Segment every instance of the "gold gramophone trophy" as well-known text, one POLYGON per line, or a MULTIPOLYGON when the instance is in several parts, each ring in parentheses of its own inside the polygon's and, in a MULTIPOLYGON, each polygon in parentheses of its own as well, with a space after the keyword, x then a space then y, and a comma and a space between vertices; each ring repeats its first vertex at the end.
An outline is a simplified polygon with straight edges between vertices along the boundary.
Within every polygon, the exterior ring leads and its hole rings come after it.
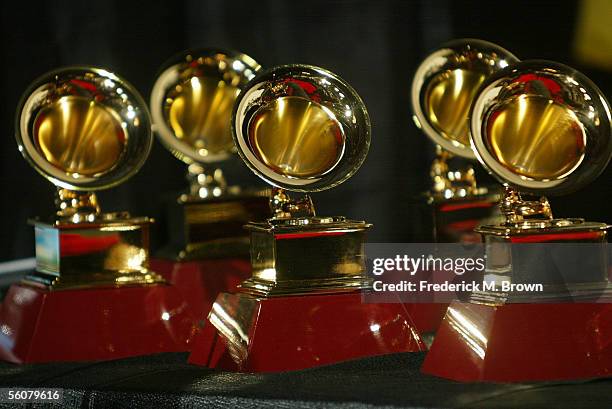
POLYGON ((57 187, 56 199, 57 211, 50 219, 33 219, 36 244, 36 271, 11 287, 0 309, 1 338, 0 358, 17 363, 56 361, 102 360, 154 353, 186 350, 192 321, 178 292, 148 267, 150 217, 131 217, 128 212, 102 213, 94 192, 120 184, 137 172, 148 156, 152 144, 151 124, 147 108, 137 91, 127 82, 106 70, 96 68, 72 67, 53 71, 37 79, 24 94, 17 109, 16 134, 19 150, 33 167, 57 187))
POLYGON ((177 198, 168 209, 170 243, 152 263, 169 281, 181 289, 196 316, 206 315, 219 292, 233 289, 251 273, 248 258, 249 240, 248 233, 242 226, 251 220, 266 220, 270 215, 267 191, 228 185, 221 170, 217 165, 233 157, 236 151, 230 129, 232 108, 240 90, 260 70, 260 65, 247 55, 237 52, 214 49, 200 49, 179 54, 164 64, 153 87, 150 105, 155 129, 162 144, 179 159, 188 165, 189 190, 177 198))
POLYGON ((292 200, 286 191, 313 192, 331 188, 345 181, 355 173, 364 161, 370 144, 370 125, 367 110, 357 93, 337 75, 320 68, 304 65, 290 65, 273 68, 259 75, 251 81, 239 96, 233 111, 232 131, 239 154, 253 172, 274 187, 271 200, 274 216, 265 222, 250 222, 246 227, 251 233, 252 278, 244 281, 236 293, 220 293, 208 317, 209 322, 196 337, 190 363, 233 370, 259 372, 298 369, 364 356, 394 352, 420 350, 424 347, 415 331, 402 304, 363 304, 361 291, 369 288, 372 282, 366 274, 364 243, 369 224, 340 217, 317 217, 310 196, 292 200))
POLYGON ((612 155, 611 108, 601 91, 584 75, 562 64, 537 60, 518 63, 488 79, 475 97, 470 116, 472 146, 481 164, 505 186, 504 196, 499 205, 505 219, 501 224, 480 226, 477 230, 483 237, 487 257, 485 281, 490 287, 472 293, 470 302, 451 304, 424 364, 424 372, 463 381, 520 381, 574 379, 611 376, 612 372, 612 288, 608 280, 607 223, 588 222, 583 219, 554 218, 549 201, 544 197, 530 199, 524 195, 558 195, 574 191, 592 182, 606 167, 612 155))
MULTIPOLYGON (((447 43, 427 56, 418 68, 413 79, 411 95, 414 123, 436 144, 436 157, 431 165, 430 174, 432 181, 432 188, 420 196, 418 202, 420 240, 446 243, 451 242, 480 242, 480 237, 473 229, 482 223, 496 223, 500 217, 497 205, 500 196, 497 190, 478 185, 474 169, 470 164, 464 168, 452 168, 453 162, 470 162, 476 159, 470 144, 468 126, 468 115, 471 104, 481 84, 491 75, 518 60, 513 54, 499 46, 485 41, 473 39, 459 39, 447 43)), ((436 331, 446 312, 447 303, 416 303, 408 306, 414 323, 428 341, 436 331)))
POLYGON ((430 191, 425 193, 425 216, 421 219, 424 224, 424 239, 439 242, 471 242, 480 238, 472 231, 477 225, 498 215, 496 204, 500 197, 498 193, 477 184, 474 170, 470 165, 462 169, 452 167, 452 161, 461 160, 472 161, 476 159, 470 145, 468 126, 468 115, 471 103, 479 87, 488 76, 519 60, 512 54, 499 46, 485 41, 473 39, 459 39, 447 43, 427 56, 417 69, 412 84, 411 98, 415 124, 436 144, 436 157, 431 166, 430 175, 433 183, 430 191))

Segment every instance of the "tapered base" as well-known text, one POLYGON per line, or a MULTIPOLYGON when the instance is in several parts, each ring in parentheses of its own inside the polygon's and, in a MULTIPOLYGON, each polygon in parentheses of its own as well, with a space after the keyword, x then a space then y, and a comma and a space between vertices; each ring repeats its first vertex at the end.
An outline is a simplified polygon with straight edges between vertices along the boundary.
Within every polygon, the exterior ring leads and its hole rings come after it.
POLYGON ((234 291, 240 283, 251 276, 251 265, 249 260, 237 258, 231 259, 218 259, 179 261, 157 258, 150 261, 151 268, 157 272, 170 283, 179 290, 196 320, 204 319, 210 310, 217 296, 223 292, 234 291))
POLYGON ((494 306, 457 302, 452 302, 423 365, 422 371, 428 374, 459 381, 521 382, 530 381, 585 379, 612 375, 612 305, 607 303, 593 304, 510 304, 494 306))
POLYGON ((480 235, 474 232, 474 228, 482 224, 491 223, 497 223, 501 221, 501 217, 498 204, 500 199, 499 193, 493 191, 488 193, 476 194, 468 196, 449 199, 440 198, 427 194, 420 196, 417 202, 417 211, 416 238, 424 242, 453 243, 473 243, 481 241, 480 235))
POLYGON ((364 304, 360 292, 353 293, 298 296, 285 296, 261 299, 247 294, 220 294, 209 315, 209 322, 195 338, 189 362, 193 364, 233 371, 250 372, 271 372, 303 369, 361 357, 401 352, 424 351, 425 346, 413 325, 408 313, 402 304, 364 304))
POLYGON ((155 353, 186 351, 190 349, 190 339, 193 333, 192 318, 178 291, 172 286, 164 284, 121 288, 87 289, 54 291, 17 283, 10 288, 0 308, 0 359, 16 363, 34 363, 58 361, 101 361, 155 353))
POLYGON ((438 329, 445 315, 448 305, 444 303, 414 303, 410 304, 404 304, 409 313, 416 328, 420 334, 434 334, 438 329))

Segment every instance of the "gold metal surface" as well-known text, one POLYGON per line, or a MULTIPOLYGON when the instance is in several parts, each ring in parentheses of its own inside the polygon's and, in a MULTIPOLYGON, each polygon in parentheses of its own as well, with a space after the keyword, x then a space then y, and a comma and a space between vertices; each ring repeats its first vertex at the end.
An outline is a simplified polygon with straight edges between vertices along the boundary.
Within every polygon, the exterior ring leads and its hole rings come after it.
POLYGON ((505 186, 504 195, 500 203, 501 212, 505 218, 505 226, 518 226, 523 228, 538 227, 545 227, 551 224, 553 220, 552 210, 548 201, 545 197, 540 197, 539 200, 531 201, 524 200, 519 192, 508 186, 505 186))
POLYGON ((425 113, 433 127, 445 138, 452 141, 456 141, 466 146, 470 146, 467 118, 472 101, 479 87, 484 81, 486 77, 484 73, 462 69, 453 69, 437 74, 430 82, 425 93, 425 113))
POLYGON ((92 221, 101 214, 101 209, 98 203, 97 196, 92 192, 77 192, 66 189, 58 189, 55 200, 57 209, 56 214, 58 220, 80 222, 92 221))
POLYGON ((476 159, 470 143, 468 118, 471 105, 481 84, 488 78, 497 72, 517 62, 517 57, 498 45, 478 39, 465 38, 453 40, 442 45, 427 56, 418 67, 413 79, 411 89, 411 100, 415 124, 435 143, 456 156, 467 159, 476 159))
POLYGON ((451 170, 448 162, 452 159, 452 155, 438 145, 436 148, 436 158, 434 159, 430 168, 430 175, 433 181, 433 185, 428 195, 432 200, 447 200, 455 198, 461 198, 487 195, 489 190, 485 187, 478 187, 473 167, 469 166, 463 169, 455 169, 451 170))
POLYGON ((308 194, 299 199, 292 199, 284 189, 277 188, 273 188, 270 200, 270 206, 272 213, 273 219, 287 219, 305 217, 316 217, 316 212, 311 198, 308 194))
POLYGON ((265 222, 251 222, 245 226, 250 232, 252 277, 241 284, 240 291, 256 297, 266 297, 321 293, 343 293, 371 287, 371 279, 366 275, 364 247, 365 234, 370 225, 362 221, 351 221, 341 217, 317 217, 312 201, 308 195, 293 201, 285 190, 307 192, 329 189, 346 180, 359 168, 367 153, 370 141, 370 122, 364 104, 354 90, 334 74, 317 67, 301 65, 275 67, 251 81, 239 96, 234 111, 233 125, 234 139, 243 160, 256 174, 275 187, 269 201, 273 216, 265 222))
POLYGON ((112 287, 161 283, 165 282, 163 278, 148 268, 149 227, 152 221, 147 218, 133 218, 122 220, 116 220, 104 223, 79 223, 50 224, 34 221, 36 236, 36 250, 37 272, 24 278, 25 283, 44 285, 52 290, 93 287, 112 287))
POLYGON ((248 83, 237 99, 233 113, 232 126, 234 141, 241 158, 254 173, 271 185, 291 191, 310 192, 330 189, 347 180, 357 171, 365 159, 370 146, 371 128, 368 113, 363 101, 352 87, 336 75, 319 67, 304 65, 288 65, 275 67, 259 75, 248 83))
POLYGON ((314 217, 305 217, 286 220, 277 220, 266 223, 250 223, 245 227, 251 231, 251 261, 253 269, 252 277, 241 284, 241 291, 260 297, 265 297, 319 293, 334 293, 369 288, 371 280, 366 273, 364 246, 366 230, 372 226, 364 222, 346 220, 341 217, 320 218, 314 217))
POLYGON ((169 123, 176 137, 198 151, 202 151, 202 156, 209 154, 213 155, 232 150, 233 144, 230 127, 231 114, 235 100, 239 92, 239 88, 216 78, 197 77, 195 76, 175 87, 175 98, 167 98, 167 113, 169 123))
POLYGON ((489 121, 488 142, 496 159, 506 167, 517 174, 540 180, 552 180, 563 177, 577 167, 584 158, 586 137, 582 124, 573 111, 568 107, 542 97, 522 95, 509 101, 492 114, 493 118, 489 121))
POLYGON ((85 67, 70 67, 48 73, 34 82, 25 93, 17 112, 17 141, 21 152, 33 167, 57 186, 55 201, 57 208, 55 215, 46 221, 36 220, 31 223, 35 226, 37 271, 24 279, 24 283, 44 286, 49 290, 163 283, 163 278, 148 269, 149 226, 153 221, 147 218, 131 218, 127 212, 103 213, 94 191, 120 184, 134 174, 142 166, 151 148, 151 121, 145 104, 130 84, 104 69, 85 67))
POLYGON ((125 80, 106 70, 92 67, 66 67, 45 74, 32 83, 24 93, 17 108, 16 137, 20 152, 33 168, 59 188, 85 192, 100 190, 121 184, 136 173, 144 163, 152 146, 151 123, 148 111, 137 91, 125 80))
MULTIPOLYGON (((216 163, 230 159, 235 152, 230 126, 233 106, 241 88, 256 75, 261 66, 248 55, 233 51, 214 48, 190 50, 177 54, 164 63, 153 86, 150 102, 150 106, 158 137, 164 146, 179 159, 190 165, 216 163)), ((211 174, 214 169, 208 169, 206 174, 211 174)))
POLYGON ((111 169, 117 164, 126 144, 126 137, 118 117, 107 108, 91 99, 75 96, 64 96, 43 108, 38 114, 35 120, 34 136, 37 147, 42 155, 52 164, 58 168, 68 173, 90 176, 105 172, 111 169))
POLYGON ((336 119, 332 112, 317 103, 304 98, 291 96, 276 99, 256 113, 249 128, 249 140, 254 152, 262 162, 274 171, 289 177, 302 178, 307 178, 320 176, 333 169, 340 159, 343 152, 344 136, 341 124, 336 119))

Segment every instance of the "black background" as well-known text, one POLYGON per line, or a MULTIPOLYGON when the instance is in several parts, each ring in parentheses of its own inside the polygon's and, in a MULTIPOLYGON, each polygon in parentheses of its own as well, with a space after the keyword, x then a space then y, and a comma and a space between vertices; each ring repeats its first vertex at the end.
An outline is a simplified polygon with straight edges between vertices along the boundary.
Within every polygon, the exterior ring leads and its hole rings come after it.
MULTIPOLYGON (((33 255, 33 228, 26 226, 26 219, 36 215, 47 216, 53 213, 53 186, 27 165, 17 150, 14 135, 15 107, 22 92, 37 76, 60 66, 78 64, 102 66, 130 80, 147 100, 159 66, 167 59, 181 50, 198 47, 216 47, 236 49, 251 55, 265 67, 288 63, 307 63, 321 66, 337 73, 354 86, 366 102, 372 119, 373 139, 369 157, 355 177, 332 191, 315 194, 314 199, 320 214, 340 214, 373 222, 370 241, 409 241, 415 239, 410 198, 429 187, 428 170, 434 147, 412 124, 409 97, 410 84, 416 67, 428 52, 451 38, 471 37, 486 39, 509 49, 521 59, 542 58, 556 60, 576 67, 596 82, 608 97, 612 97, 612 82, 608 73, 584 66, 573 58, 571 50, 579 4, 574 1, 461 1, 439 0, 403 1, 299 1, 267 0, 236 2, 220 0, 208 1, 158 1, 136 2, 108 0, 86 2, 56 1, 41 2, 13 1, 2 2, 1 47, 2 62, 0 118, 0 213, 0 260, 33 255)), ((124 185, 99 194, 104 211, 128 209, 135 215, 150 215, 160 219, 153 244, 158 246, 165 238, 162 215, 162 198, 173 196, 185 186, 183 165, 157 143, 140 173, 124 185)), ((609 166, 605 173, 592 185, 575 194, 551 200, 556 217, 583 216, 595 221, 610 221, 611 171, 609 166)), ((230 182, 259 184, 259 180, 237 159, 224 166, 230 182)))

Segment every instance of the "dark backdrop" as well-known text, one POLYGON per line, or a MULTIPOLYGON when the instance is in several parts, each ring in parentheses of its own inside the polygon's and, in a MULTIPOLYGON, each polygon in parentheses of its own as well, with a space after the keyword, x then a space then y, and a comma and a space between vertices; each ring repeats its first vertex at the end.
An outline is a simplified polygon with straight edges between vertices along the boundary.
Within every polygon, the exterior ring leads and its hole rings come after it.
MULTIPOLYGON (((49 1, 36 4, 29 1, 2 1, 1 65, 0 144, 0 213, 0 260, 33 255, 33 231, 25 224, 28 217, 52 214, 52 186, 27 165, 17 150, 13 127, 16 104, 23 90, 35 77, 59 66, 74 64, 99 65, 126 77, 148 98, 157 69, 167 58, 184 49, 210 46, 236 49, 251 55, 265 67, 287 63, 310 63, 330 69, 343 77, 356 88, 366 102, 372 119, 373 138, 370 155, 357 175, 336 189, 313 195, 320 214, 341 214, 370 221, 376 225, 370 236, 371 241, 409 241, 415 239, 409 199, 429 186, 428 169, 433 152, 432 144, 416 129, 411 120, 409 92, 412 75, 420 60, 432 49, 451 38, 474 37, 495 42, 514 52, 520 59, 539 58, 553 59, 579 68, 597 83, 608 97, 612 97, 612 83, 608 74, 581 65, 571 57, 571 46, 578 7, 576 1, 452 1, 448 0, 394 1, 287 1, 281 0, 235 1, 159 1, 137 2, 108 0, 83 2, 49 1)), ((137 175, 126 184, 100 194, 104 210, 130 209, 132 213, 160 217, 162 198, 173 195, 184 187, 184 166, 156 143, 148 162, 137 175)), ((597 183, 573 195, 552 199, 556 216, 583 216, 600 221, 610 221, 611 171, 609 166, 597 183)), ((225 168, 232 182, 259 183, 237 159, 225 168)), ((154 246, 163 241, 165 232, 160 222, 154 246)))

